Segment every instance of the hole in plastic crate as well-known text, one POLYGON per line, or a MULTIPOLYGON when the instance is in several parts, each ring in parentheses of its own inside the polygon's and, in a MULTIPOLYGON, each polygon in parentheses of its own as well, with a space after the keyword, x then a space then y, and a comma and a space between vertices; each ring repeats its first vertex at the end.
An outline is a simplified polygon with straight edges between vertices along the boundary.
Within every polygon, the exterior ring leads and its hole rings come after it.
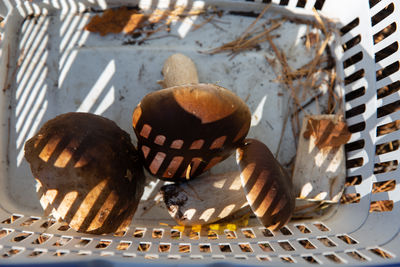
POLYGON ((139 243, 139 247, 138 245, 137 251, 144 252, 145 252, 149 251, 151 244, 151 243, 144 242, 142 243, 143 242, 139 243))
POLYGON ((53 235, 42 233, 44 234, 40 234, 37 239, 35 239, 32 243, 32 244, 39 245, 44 243, 49 240, 52 236, 53 235))
POLYGON ((319 264, 319 262, 313 257, 309 255, 307 256, 302 256, 303 259, 309 263, 314 264, 319 264))
POLYGON ((104 251, 100 253, 100 256, 103 257, 113 256, 114 254, 114 252, 108 251, 104 251))
POLYGON ((388 212, 393 210, 394 204, 393 200, 381 200, 377 201, 373 201, 371 202, 369 212, 388 212))
POLYGON ((378 81, 383 79, 398 71, 399 69, 399 62, 397 61, 381 69, 376 72, 376 80, 378 81))
POLYGON ((363 53, 361 52, 359 52, 354 55, 343 61, 343 67, 344 69, 350 66, 355 64, 363 59, 363 53))
POLYGON ((257 256, 257 259, 261 261, 270 261, 270 258, 266 256, 257 256))
POLYGON ((242 252, 246 252, 246 253, 250 252, 254 252, 253 251, 249 243, 240 243, 242 244, 238 244, 238 245, 242 252))
POLYGON ((372 193, 386 192, 394 190, 396 186, 396 181, 394 180, 390 180, 386 181, 378 182, 373 183, 373 186, 372 193))
POLYGON ((398 41, 394 42, 388 46, 375 53, 375 62, 378 62, 391 55, 397 51, 398 49, 398 41))
POLYGON ((20 242, 24 240, 33 234, 34 233, 31 233, 23 232, 12 239, 13 242, 20 242))
POLYGON ((161 243, 158 248, 158 250, 160 253, 169 252, 171 247, 171 245, 169 244, 161 243))
POLYGON ((45 251, 41 250, 34 250, 33 252, 28 255, 28 257, 37 257, 45 253, 45 251))
POLYGON ((286 251, 293 251, 295 250, 293 246, 287 241, 281 241, 277 243, 286 251))
POLYGON ((170 260, 180 260, 181 258, 181 256, 177 255, 168 255, 167 259, 168 258, 170 260))
POLYGON ((382 0, 369 0, 369 4, 370 8, 371 8, 381 1, 382 0))
POLYGON ((14 231, 15 230, 9 229, 1 229, 0 232, 0 238, 2 238, 8 235, 14 231))
POLYGON ((372 248, 370 249, 369 250, 369 251, 380 257, 385 259, 389 259, 393 258, 393 256, 387 252, 383 250, 380 248, 372 248))
POLYGON ((399 110, 400 110, 400 100, 399 100, 381 107, 380 106, 377 110, 377 114, 378 118, 381 117, 388 115, 391 113, 395 112, 399 110))
POLYGON ((324 256, 331 261, 335 263, 343 263, 343 259, 342 261, 336 254, 325 254, 324 256))
POLYGON ((161 239, 163 235, 163 230, 161 229, 154 229, 152 233, 152 238, 157 239, 161 239))
POLYGON ((352 133, 360 132, 364 130, 366 126, 365 122, 363 120, 362 122, 354 124, 355 125, 348 126, 348 130, 352 133))
POLYGON ((236 239, 237 237, 235 232, 231 230, 225 230, 224 232, 227 239, 236 239))
POLYGON ((346 118, 350 118, 360 114, 364 113, 366 109, 365 104, 362 104, 358 106, 351 109, 347 111, 346 110, 345 116, 346 118))
POLYGON ((400 146, 400 141, 398 140, 394 140, 396 141, 392 141, 385 143, 377 145, 376 146, 375 153, 376 155, 380 155, 391 152, 398 150, 400 146))
POLYGON ((219 247, 221 252, 228 253, 232 252, 231 248, 229 244, 220 244, 219 247))
POLYGON ((315 5, 314 3, 314 7, 316 10, 320 10, 322 9, 325 2, 325 0, 316 0, 315 5))
POLYGON ((143 237, 145 233, 146 229, 140 228, 136 228, 133 234, 133 237, 138 238, 143 238, 143 237))
POLYGON ((297 5, 296 3, 296 7, 304 8, 307 2, 307 0, 298 0, 297 5))
POLYGON ((56 251, 53 255, 53 256, 58 257, 64 256, 65 255, 69 253, 70 252, 64 251, 56 251))
POLYGON ((364 148, 365 144, 364 138, 360 140, 345 144, 345 151, 347 152, 357 150, 364 148))
POLYGON ((383 9, 377 13, 373 16, 372 15, 371 22, 372 27, 384 19, 388 16, 393 13, 394 9, 394 5, 395 4, 391 3, 388 5, 383 9))
POLYGON ((327 227, 327 226, 320 222, 318 223, 314 223, 313 225, 319 229, 319 230, 324 232, 329 231, 331 230, 327 227))
POLYGON ((305 234, 310 233, 312 232, 304 225, 296 225, 296 227, 300 232, 305 234))
POLYGON ((363 164, 364 159, 362 158, 355 158, 357 159, 347 160, 346 163, 346 168, 348 169, 357 167, 361 167, 363 164))
POLYGON ((360 97, 364 95, 366 91, 365 88, 366 87, 362 87, 360 88, 359 88, 346 94, 345 97, 345 101, 348 102, 360 97))
POLYGON ((357 244, 358 242, 349 236, 345 234, 340 235, 336 236, 341 240, 347 244, 357 244))
POLYGON ((116 248, 118 250, 126 250, 131 246, 132 242, 128 241, 121 241, 116 248))
POLYGON ((171 237, 171 238, 176 239, 180 239, 181 237, 181 232, 179 230, 173 229, 170 231, 171 237))
POLYGON ((367 261, 367 259, 358 252, 356 251, 348 251, 350 252, 346 252, 346 254, 354 259, 358 260, 359 261, 367 261))
POLYGON ((200 255, 191 255, 190 258, 192 260, 200 260, 204 259, 204 257, 200 255))
POLYGON ((377 98, 379 99, 387 96, 397 92, 400 90, 400 80, 399 80, 395 82, 394 82, 379 89, 378 88, 377 94, 377 98))
POLYGON ((191 251, 191 249, 190 244, 180 244, 179 247, 179 252, 182 253, 190 253, 191 251))
POLYGON ((396 170, 398 165, 398 161, 396 160, 392 160, 394 161, 390 161, 379 163, 375 163, 374 166, 374 174, 378 174, 383 173, 394 171, 396 170))
POLYGON ((106 249, 111 243, 111 241, 109 240, 100 240, 98 244, 97 244, 95 248, 98 249, 106 249))
POLYGON ((74 246, 78 248, 79 248, 87 246, 92 240, 93 239, 82 239, 74 246))
POLYGON ((362 180, 362 176, 360 175, 355 175, 357 176, 352 176, 346 177, 345 185, 346 187, 350 186, 357 185, 361 184, 362 180))
POLYGON ((318 240, 324 245, 327 247, 335 247, 337 246, 332 240, 327 237, 318 237, 317 240, 318 240))
POLYGON ((63 236, 52 245, 54 246, 63 246, 67 244, 68 242, 72 240, 72 237, 67 237, 63 236))
POLYGON ((359 18, 356 18, 354 19, 349 23, 340 29, 340 32, 342 36, 349 32, 357 26, 359 25, 359 18))
POLYGON ((199 244, 199 248, 200 252, 205 253, 209 253, 211 252, 211 248, 210 244, 199 244))
POLYGON ((40 227, 46 229, 47 229, 52 226, 52 225, 56 223, 57 222, 53 219, 49 219, 43 223, 40 227))
POLYGON ((200 233, 197 231, 191 230, 189 234, 189 238, 193 240, 197 240, 200 239, 200 233))
POLYGON ((0 256, 3 258, 8 258, 13 256, 22 252, 22 249, 18 248, 13 248, 9 250, 0 256))
POLYGON ((374 44, 376 44, 383 40, 392 34, 397 30, 397 23, 396 25, 395 21, 377 33, 373 36, 374 44))
POLYGON ((345 85, 348 85, 364 77, 365 73, 365 70, 363 69, 361 69, 345 77, 344 82, 345 85))
POLYGON ((28 219, 20 224, 20 226, 29 226, 33 224, 34 223, 40 219, 36 217, 32 217, 28 219))
POLYGON ((64 224, 60 226, 57 230, 62 231, 66 231, 70 229, 69 225, 66 223, 62 223, 64 224))
POLYGON ((308 240, 306 239, 301 240, 297 241, 306 249, 315 249, 316 247, 308 240))
POLYGON ((346 51, 351 48, 359 44, 361 40, 361 36, 359 35, 358 35, 354 37, 348 41, 344 44, 342 46, 343 51, 346 51))
POLYGON ((288 263, 295 263, 295 261, 289 256, 281 256, 280 258, 283 262, 288 263))
POLYGON ((17 220, 23 216, 19 215, 16 215, 14 214, 12 215, 8 218, 2 221, 1 223, 4 224, 12 224, 17 220))
POLYGON ((126 232, 127 231, 119 231, 117 232, 116 232, 112 235, 116 237, 121 237, 125 236, 126 232))
POLYGON ((242 231, 243 235, 247 238, 254 238, 256 237, 254 233, 251 229, 243 229, 242 231))
POLYGON ((123 253, 122 256, 126 258, 132 258, 136 257, 136 254, 132 253, 123 253))
POLYGON ((265 228, 261 230, 263 231, 262 232, 265 237, 273 237, 274 236, 272 232, 273 231, 268 230, 270 229, 265 228))
POLYGON ((258 244, 261 249, 265 252, 272 252, 274 251, 270 244, 266 242, 261 242, 258 244))
POLYGON ((285 226, 281 228, 280 231, 282 234, 287 236, 288 235, 292 235, 292 232, 285 226))
POLYGON ((208 238, 209 239, 218 239, 218 235, 216 231, 212 230, 211 230, 209 231, 208 232, 208 236, 207 234, 208 238))
POLYGON ((289 0, 280 0, 280 1, 279 5, 284 6, 288 5, 289 0))
POLYGON ((377 136, 380 136, 386 134, 391 133, 395 131, 400 130, 400 120, 396 120, 396 121, 382 125, 378 127, 377 128, 377 136))
POLYGON ((359 203, 360 201, 360 194, 358 193, 350 193, 346 194, 343 194, 340 200, 340 203, 343 204, 348 204, 359 203))

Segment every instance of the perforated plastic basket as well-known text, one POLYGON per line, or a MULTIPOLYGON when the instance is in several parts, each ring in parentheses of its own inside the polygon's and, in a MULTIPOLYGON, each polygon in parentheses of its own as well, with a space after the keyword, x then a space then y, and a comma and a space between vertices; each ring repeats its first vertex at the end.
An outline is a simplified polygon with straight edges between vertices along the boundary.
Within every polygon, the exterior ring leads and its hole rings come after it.
MULTIPOLYGON (((142 263, 165 264, 189 263, 206 264, 219 262, 248 265, 306 264, 337 264, 360 265, 400 264, 398 256, 400 247, 399 228, 399 191, 400 171, 398 167, 400 130, 395 130, 400 121, 400 71, 399 32, 400 12, 398 0, 350 0, 303 1, 299 0, 273 1, 272 11, 310 20, 314 19, 312 8, 317 9, 322 15, 335 21, 339 34, 331 45, 333 55, 337 63, 338 87, 344 97, 347 123, 353 134, 347 146, 347 185, 345 194, 356 197, 354 203, 342 204, 332 213, 319 219, 291 222, 280 231, 271 233, 254 221, 244 228, 215 229, 215 235, 209 235, 204 229, 174 228, 158 223, 168 222, 167 217, 151 220, 152 215, 166 211, 154 209, 151 216, 138 215, 128 232, 118 235, 97 236, 80 234, 60 223, 43 218, 28 165, 23 158, 23 144, 45 121, 62 112, 77 110, 97 113, 113 119, 124 129, 133 135, 130 122, 132 110, 139 100, 126 99, 122 92, 135 96, 132 88, 154 86, 165 57, 160 57, 160 51, 172 52, 186 49, 197 40, 195 37, 166 42, 158 51, 142 52, 153 48, 133 49, 114 37, 90 37, 82 28, 96 11, 115 6, 138 4, 126 1, 46 1, 35 3, 24 1, 0 0, 0 15, 5 18, 5 26, 1 27, 0 54, 0 106, 1 110, 0 143, 0 263, 13 264, 55 262, 85 262, 101 259, 112 263, 137 264, 142 263), (389 191, 377 192, 375 188, 385 182, 396 185, 389 191), (376 213, 372 207, 381 204, 389 206, 391 211, 376 213), (385 145, 389 147, 383 155, 379 148, 385 145), (158 68, 148 70, 147 63, 158 68)), ((259 1, 224 1, 196 2, 177 1, 190 6, 211 4, 222 10, 260 12, 265 5, 259 1)), ((139 1, 139 6, 145 9, 173 6, 169 1, 139 1)), ((213 72, 212 65, 199 70, 201 75, 208 69, 213 72)), ((147 193, 157 183, 152 181, 147 189, 147 193)), ((209 33, 204 38, 213 38, 213 33, 209 33)))

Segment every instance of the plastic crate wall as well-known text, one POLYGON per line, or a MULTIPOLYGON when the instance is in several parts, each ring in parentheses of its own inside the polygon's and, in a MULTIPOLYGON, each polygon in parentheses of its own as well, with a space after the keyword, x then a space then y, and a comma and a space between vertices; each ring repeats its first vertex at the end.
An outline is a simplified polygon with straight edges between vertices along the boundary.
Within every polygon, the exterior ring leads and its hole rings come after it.
MULTIPOLYGON (((21 262, 70 261, 89 260, 102 258, 119 262, 178 263, 182 262, 207 263, 222 261, 243 264, 275 265, 279 263, 360 264, 398 263, 399 227, 396 223, 400 220, 399 195, 400 172, 397 167, 400 156, 398 145, 386 154, 376 154, 381 146, 400 141, 400 131, 389 131, 391 125, 399 125, 400 113, 398 109, 400 98, 399 44, 400 32, 397 27, 400 21, 400 10, 397 0, 361 1, 330 0, 322 1, 282 0, 271 2, 294 13, 312 17, 312 7, 320 11, 322 15, 339 20, 340 40, 334 47, 338 75, 342 82, 347 122, 353 134, 347 146, 348 185, 345 192, 349 196, 356 197, 354 203, 342 204, 334 214, 320 220, 291 222, 280 231, 272 233, 260 226, 251 226, 233 231, 226 229, 211 235, 207 232, 196 233, 196 229, 185 229, 183 233, 178 230, 167 227, 132 227, 122 236, 93 236, 79 234, 58 222, 51 222, 46 219, 0 209, 0 261, 16 263, 21 262), (387 192, 374 193, 375 184, 384 182, 395 183, 394 189, 387 192), (374 212, 370 206, 388 201, 392 204, 392 210, 387 212, 374 212), (381 171, 386 166, 392 166, 390 171, 381 171)), ((20 13, 20 17, 40 12, 47 7, 26 2, 0 1, 0 15, 20 13)), ((57 6, 65 12, 74 12, 91 5, 105 8, 109 5, 127 4, 123 1, 74 3, 67 1, 55 1, 48 4, 57 6)), ((266 1, 215 1, 211 3, 226 9, 240 9, 245 5, 260 11, 266 1)), ((12 49, 2 37, 0 64, 4 66, 15 63, 9 61, 12 49)), ((0 84, 6 84, 12 74, 3 72, 0 78, 0 84)), ((7 138, 3 134, 0 150, 6 149, 7 138)), ((2 92, 2 105, 7 99, 6 93, 2 92)), ((8 122, 3 113, 2 122, 8 122)))

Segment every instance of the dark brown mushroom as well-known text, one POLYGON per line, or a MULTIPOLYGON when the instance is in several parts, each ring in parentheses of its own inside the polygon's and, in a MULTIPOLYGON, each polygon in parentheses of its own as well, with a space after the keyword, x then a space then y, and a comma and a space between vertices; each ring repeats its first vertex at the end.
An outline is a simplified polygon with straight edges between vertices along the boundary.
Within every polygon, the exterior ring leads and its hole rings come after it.
POLYGON ((131 142, 129 134, 120 129, 114 122, 101 116, 85 113, 66 113, 46 122, 36 135, 25 143, 25 157, 30 164, 32 173, 38 183, 38 192, 41 204, 47 213, 52 212, 54 216, 59 218, 68 223, 71 228, 81 232, 97 234, 109 233, 121 230, 130 224, 144 189, 144 178, 143 171, 138 154, 131 142))
POLYGON ((241 173, 242 186, 245 192, 247 200, 254 213, 262 224, 267 228, 271 230, 279 229, 289 221, 293 213, 295 205, 295 196, 291 179, 283 168, 275 158, 266 145, 259 141, 254 139, 246 139, 243 145, 236 152, 237 160, 241 173))
POLYGON ((162 179, 173 180, 189 177, 194 177, 209 169, 232 154, 235 148, 242 143, 250 128, 251 115, 247 106, 240 98, 230 91, 222 87, 211 84, 188 84, 164 89, 146 95, 135 109, 133 115, 133 127, 138 140, 138 149, 143 157, 144 165, 152 174, 162 179))

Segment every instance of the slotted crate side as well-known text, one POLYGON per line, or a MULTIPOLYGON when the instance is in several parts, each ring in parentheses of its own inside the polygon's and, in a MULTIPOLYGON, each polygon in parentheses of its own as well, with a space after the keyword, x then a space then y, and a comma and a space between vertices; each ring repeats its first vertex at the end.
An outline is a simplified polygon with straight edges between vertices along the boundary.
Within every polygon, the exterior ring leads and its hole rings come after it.
MULTIPOLYGON (((257 257, 263 257, 275 263, 294 261, 298 263, 309 263, 314 260, 321 263, 331 263, 339 261, 343 263, 359 263, 361 259, 365 258, 377 261, 386 257, 372 255, 393 255, 393 249, 388 242, 387 246, 383 242, 389 241, 398 230, 396 227, 382 228, 378 230, 376 227, 384 221, 389 225, 392 219, 397 219, 396 200, 393 210, 384 214, 368 214, 370 204, 371 193, 373 179, 378 179, 382 180, 385 178, 378 178, 382 175, 373 174, 374 158, 375 143, 376 123, 374 123, 376 116, 376 111, 370 109, 360 117, 355 123, 356 124, 363 119, 367 119, 366 128, 371 131, 362 130, 353 136, 353 141, 357 141, 361 139, 365 140, 364 149, 369 141, 372 146, 373 153, 364 153, 363 164, 362 168, 354 168, 349 170, 350 173, 356 175, 362 175, 362 181, 360 185, 349 188, 349 192, 355 192, 362 196, 360 203, 352 204, 340 208, 337 214, 323 222, 330 228, 326 236, 336 245, 333 249, 325 246, 317 246, 317 248, 312 254, 306 253, 304 249, 298 242, 304 240, 296 230, 296 223, 291 223, 288 227, 294 233, 291 237, 278 233, 271 239, 260 236, 248 243, 255 253, 247 253, 243 254, 242 248, 247 249, 242 239, 235 241, 222 239, 223 242, 228 241, 232 249, 232 253, 227 256, 214 255, 219 249, 219 241, 212 241, 201 239, 201 242, 196 242, 185 240, 181 242, 175 240, 171 244, 171 253, 159 256, 161 259, 172 258, 170 259, 179 258, 182 260, 196 258, 200 253, 200 259, 228 259, 234 261, 236 257, 238 262, 244 262, 240 259, 248 259, 256 261, 257 257), (259 242, 268 242, 272 243, 274 249, 274 253, 267 253, 259 249, 259 242), (192 250, 189 256, 179 251, 179 243, 190 242, 192 250), (201 254, 201 244, 207 245, 210 242, 210 248, 213 251, 212 256, 205 256, 201 254), (287 250, 279 244, 284 240, 289 240, 289 243, 295 250, 287 250), (382 231, 383 235, 377 235, 376 243, 371 243, 371 233, 379 233, 382 231), (374 245, 378 246, 382 245, 381 250, 376 253, 370 251, 375 249, 374 245), (345 219, 352 220, 348 224, 343 223, 345 219), (348 250, 343 252, 343 247, 348 250), (365 163, 370 164, 366 167, 365 163)), ((46 248, 42 250, 35 248, 36 253, 30 248, 26 250, 17 246, 3 245, 2 254, 13 253, 21 260, 32 253, 43 259, 63 256, 67 259, 74 259, 77 255, 86 253, 93 254, 95 258, 101 255, 106 256, 111 256, 112 259, 120 259, 120 256, 135 257, 135 260, 150 258, 154 257, 153 253, 157 254, 158 247, 162 243, 156 242, 152 242, 150 247, 148 253, 137 252, 141 242, 133 242, 127 251, 120 253, 114 252, 119 243, 122 239, 110 237, 113 242, 103 249, 104 244, 96 248, 100 242, 100 238, 88 245, 87 250, 78 250, 70 245, 80 242, 80 236, 72 231, 67 230, 69 235, 74 236, 72 243, 68 246, 66 250, 50 249, 46 248)), ((368 103, 374 106, 377 105, 373 102, 376 94, 375 87, 370 84, 375 84, 376 80, 366 82, 365 79, 370 79, 371 70, 365 69, 365 74, 361 81, 355 81, 346 86, 346 94, 359 89, 361 85, 367 88, 366 92, 362 97, 363 100, 354 99, 363 103, 368 103)), ((319 230, 314 224, 306 222, 305 225, 314 231, 310 234, 305 234, 311 244, 320 244, 321 235, 325 232, 319 230)), ((357 26, 354 32, 350 31, 349 35, 344 35, 343 40, 351 39, 359 34, 367 38, 371 36, 370 30, 364 29, 356 32, 357 26)), ((26 231, 26 226, 16 226, 17 230, 10 234, 9 238, 18 240, 23 237, 17 237, 24 231, 26 231)), ((355 18, 351 16, 352 10, 348 9, 348 13, 343 15, 343 26, 346 22, 350 22, 355 18)), ((59 230, 53 227, 54 234, 50 240, 54 242, 63 235, 59 230)), ((360 15, 360 22, 369 24, 370 18, 367 12, 363 12, 364 15, 360 15)), ((33 237, 29 235, 26 239, 19 241, 28 244, 33 237)), ((329 14, 329 6, 327 3, 321 11, 329 14)), ((146 244, 151 239, 147 235, 142 243, 146 244)), ((398 170, 393 173, 393 177, 398 177, 398 170)), ((363 39, 360 44, 368 44, 368 40, 363 43, 363 39)), ((396 135, 392 135, 392 140, 396 140, 396 135)), ((44 230, 37 229, 35 232, 39 233, 44 230)), ((371 55, 370 51, 365 51, 367 55, 371 55)), ((10 217, 10 214, 4 214, 4 217, 10 217)), ((375 70, 373 70, 373 77, 375 77, 375 70)), ((355 106, 350 105, 348 110, 355 106)), ((396 238, 392 243, 397 243, 396 238)), ((260 232, 255 229, 256 234, 260 232)), ((339 51, 337 55, 343 53, 339 51)), ((399 75, 395 73, 391 76, 399 75)), ((149 228, 147 232, 152 232, 149 228)), ((132 240, 130 236, 127 240, 132 240)), ((1 224, 2 228, 6 225, 1 224)), ((398 36, 398 30, 395 35, 398 36)), ((388 82, 390 80, 383 78, 388 82)), ((337 64, 341 64, 342 60, 337 64)), ((364 57, 363 60, 369 57, 364 57)), ((339 66, 339 69, 344 67, 339 66)))

